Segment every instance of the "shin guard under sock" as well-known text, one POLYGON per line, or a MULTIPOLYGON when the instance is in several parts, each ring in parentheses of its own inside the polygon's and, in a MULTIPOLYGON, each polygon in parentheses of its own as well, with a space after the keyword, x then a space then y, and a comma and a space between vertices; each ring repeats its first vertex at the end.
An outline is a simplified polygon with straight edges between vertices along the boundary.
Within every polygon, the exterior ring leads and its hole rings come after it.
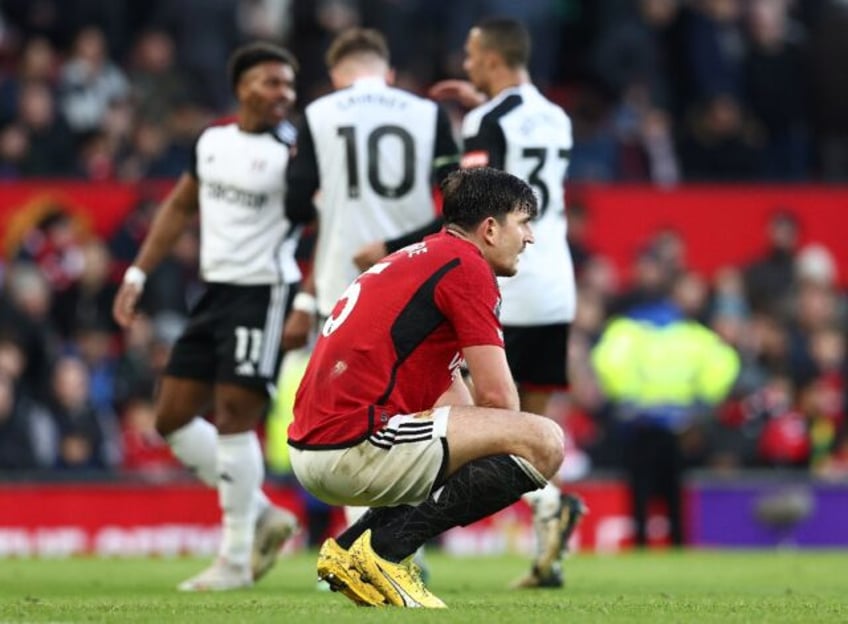
POLYGON ((523 493, 543 487, 547 481, 531 464, 522 458, 509 455, 498 455, 475 460, 463 466, 446 480, 444 486, 435 492, 424 502, 416 506, 404 506, 389 517, 377 518, 377 525, 372 528, 371 545, 379 555, 390 561, 399 562, 415 552, 425 542, 452 527, 466 525, 488 516, 516 502, 523 493))

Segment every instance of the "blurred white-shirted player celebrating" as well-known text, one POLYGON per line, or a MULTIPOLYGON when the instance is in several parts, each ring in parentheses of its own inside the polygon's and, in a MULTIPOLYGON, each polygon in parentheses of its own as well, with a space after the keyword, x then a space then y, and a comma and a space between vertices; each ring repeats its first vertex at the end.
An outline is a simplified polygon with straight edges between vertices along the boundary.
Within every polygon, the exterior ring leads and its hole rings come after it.
POLYGON ((133 265, 128 269, 114 303, 114 317, 124 328, 130 324, 147 275, 170 251, 182 231, 200 214, 200 270, 207 289, 191 311, 188 324, 175 344, 160 387, 156 405, 157 429, 168 441, 175 455, 207 485, 217 488, 223 515, 223 536, 218 558, 209 568, 178 586, 185 591, 224 590, 250 586, 271 568, 282 544, 298 527, 293 514, 272 505, 261 490, 264 474, 262 453, 255 430, 267 407, 269 384, 276 380, 284 316, 300 274, 293 256, 296 241, 283 207, 285 172, 295 131, 286 118, 295 99, 294 80, 298 62, 286 49, 259 42, 236 50, 229 63, 229 77, 239 105, 235 122, 206 128, 193 150, 191 170, 183 175, 160 209, 133 265), (214 425, 198 415, 212 408, 214 425))
MULTIPOLYGON (((448 116, 439 104, 391 85, 393 78, 388 47, 381 32, 359 28, 346 31, 337 37, 327 52, 327 65, 335 92, 315 100, 305 109, 305 122, 299 130, 296 153, 289 166, 286 205, 289 216, 305 221, 317 214, 312 197, 320 190, 317 212, 318 228, 312 277, 316 300, 310 300, 305 290, 299 294, 286 328, 289 339, 305 341, 315 313, 321 318, 329 317, 337 301, 360 272, 354 261, 356 250, 375 239, 400 237, 396 249, 406 245, 402 236, 434 220, 433 187, 458 167, 459 154, 448 116)), ((366 508, 346 508, 347 520, 352 523, 366 508)))
MULTIPOLYGON (((563 188, 572 142, 571 122, 563 110, 545 98, 530 81, 527 69, 530 53, 530 35, 520 22, 503 18, 488 18, 471 29, 466 42, 464 67, 470 81, 445 81, 434 86, 430 94, 437 98, 456 98, 468 105, 478 105, 464 117, 462 128, 464 146, 461 167, 487 166, 505 170, 529 182, 539 199, 539 214, 534 223, 535 244, 525 250, 517 276, 499 279, 503 300, 501 315, 508 361, 520 394, 522 410, 545 415, 552 391, 567 386, 566 360, 569 325, 575 315, 576 297, 572 262, 566 241, 566 221, 563 188)), ((533 509, 537 538, 537 555, 530 573, 515 584, 519 587, 560 587, 563 583, 561 560, 570 536, 586 507, 576 495, 561 495, 559 487, 550 483, 546 488, 524 495, 533 509)))

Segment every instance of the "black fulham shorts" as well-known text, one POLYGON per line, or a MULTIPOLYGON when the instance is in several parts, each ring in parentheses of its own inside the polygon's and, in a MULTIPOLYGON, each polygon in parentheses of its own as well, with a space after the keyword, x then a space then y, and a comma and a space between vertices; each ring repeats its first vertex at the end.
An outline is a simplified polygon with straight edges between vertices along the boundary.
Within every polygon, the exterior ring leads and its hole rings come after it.
POLYGON ((268 385, 275 385, 281 357, 281 336, 285 316, 290 306, 294 288, 290 285, 237 285, 209 283, 205 292, 192 310, 186 327, 174 346, 166 370, 166 375, 218 383, 231 383, 267 391, 268 385))
POLYGON ((568 387, 567 368, 567 348, 570 325, 566 323, 537 326, 507 326, 503 327, 506 355, 514 380, 519 386, 534 387, 541 389, 564 389, 568 387))

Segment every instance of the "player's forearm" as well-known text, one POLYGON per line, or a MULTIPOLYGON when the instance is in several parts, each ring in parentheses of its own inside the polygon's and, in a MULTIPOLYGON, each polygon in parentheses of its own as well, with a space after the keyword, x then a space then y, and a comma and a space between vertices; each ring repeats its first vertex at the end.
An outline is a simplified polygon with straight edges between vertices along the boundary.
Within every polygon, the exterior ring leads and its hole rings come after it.
POLYGON ((499 347, 492 345, 482 345, 463 349, 463 356, 466 361, 471 378, 475 404, 479 406, 513 410, 519 410, 520 404, 518 393, 510 372, 503 347, 499 347))
POLYGON ((196 197, 187 192, 181 181, 177 188, 165 201, 155 216, 150 229, 133 264, 146 273, 152 272, 173 248, 178 239, 195 218, 197 210, 196 197))
POLYGON ((518 393, 514 384, 511 380, 507 383, 503 383, 495 385, 487 385, 483 387, 475 383, 475 405, 482 407, 488 407, 518 411, 520 410, 520 402, 518 393))

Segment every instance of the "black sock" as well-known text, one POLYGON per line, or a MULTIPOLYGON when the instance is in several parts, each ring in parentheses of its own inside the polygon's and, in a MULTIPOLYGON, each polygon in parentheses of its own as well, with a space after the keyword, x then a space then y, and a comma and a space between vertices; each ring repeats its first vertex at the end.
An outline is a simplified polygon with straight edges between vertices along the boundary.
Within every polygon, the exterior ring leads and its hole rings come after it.
POLYGON ((380 556, 390 561, 399 562, 415 552, 422 544, 452 527, 470 524, 509 506, 518 500, 523 493, 543 487, 545 483, 544 478, 524 460, 508 455, 498 455, 475 460, 465 465, 447 479, 443 487, 427 500, 416 506, 404 506, 395 513, 377 520, 372 526, 371 546, 380 556))
POLYGON ((336 538, 336 542, 345 550, 349 549, 362 533, 369 529, 373 530, 376 526, 386 524, 390 519, 399 514, 405 513, 403 509, 411 507, 407 505, 400 505, 402 506, 391 507, 371 508, 353 524, 336 538))

